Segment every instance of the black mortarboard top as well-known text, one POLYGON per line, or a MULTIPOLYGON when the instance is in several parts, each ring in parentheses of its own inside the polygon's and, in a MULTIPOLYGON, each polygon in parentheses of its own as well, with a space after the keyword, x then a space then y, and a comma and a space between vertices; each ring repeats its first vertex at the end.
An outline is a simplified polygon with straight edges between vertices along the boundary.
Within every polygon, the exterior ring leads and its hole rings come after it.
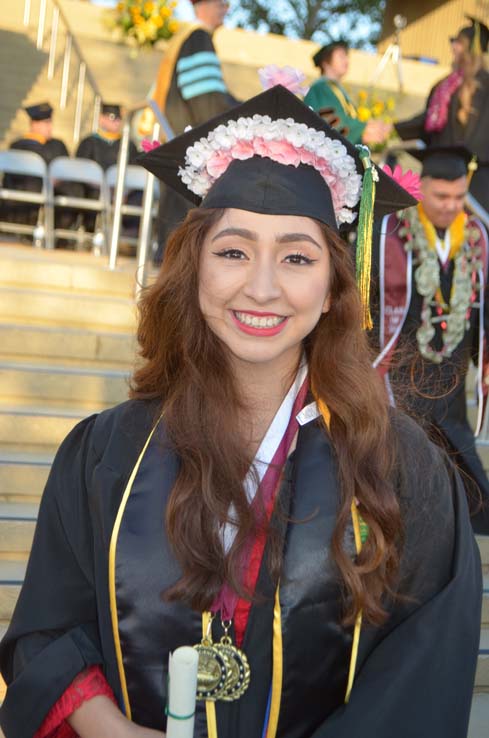
POLYGON ((405 152, 409 154, 421 162, 422 168, 421 177, 429 177, 451 181, 467 176, 469 168, 473 158, 472 153, 466 148, 462 146, 447 146, 445 147, 430 147, 422 149, 405 149, 405 152))
POLYGON ((466 18, 470 21, 471 25, 464 27, 458 32, 457 37, 452 37, 451 41, 461 36, 465 36, 469 41, 471 50, 476 53, 487 53, 489 46, 489 30, 488 26, 478 19, 472 16, 466 14, 466 18))
POLYGON ((38 121, 47 120, 52 117, 53 109, 48 102, 45 102, 37 104, 24 107, 25 111, 32 121, 38 121))
POLYGON ((101 108, 101 114, 106 115, 112 116, 114 118, 121 118, 121 106, 118 104, 102 103, 101 108))
POLYGON ((315 66, 321 69, 321 65, 324 59, 328 57, 336 48, 343 48, 348 51, 349 46, 348 42, 340 38, 339 40, 331 42, 323 46, 313 55, 312 60, 315 66))
MULTIPOLYGON (((333 207, 331 191, 322 175, 312 166, 301 162, 298 166, 276 162, 267 156, 253 155, 245 160, 234 159, 223 174, 216 179, 210 188, 198 194, 188 188, 181 179, 182 169, 192 170, 186 157, 188 148, 198 149, 209 135, 214 133, 219 126, 224 127, 239 119, 251 119, 255 116, 268 116, 268 129, 265 124, 265 135, 283 121, 302 125, 298 135, 310 141, 316 132, 322 132, 333 147, 335 155, 346 155, 352 170, 352 178, 360 181, 365 171, 359 149, 342 136, 293 94, 281 86, 276 86, 137 158, 139 163, 172 188, 194 203, 209 208, 235 208, 261 213, 280 215, 294 214, 314 218, 337 230, 337 221, 333 207)), ((379 217, 416 204, 416 200, 389 176, 376 168, 376 191, 374 216, 379 217)), ((348 205, 354 213, 358 213, 360 196, 356 202, 349 201, 348 205)), ((223 146, 227 146, 225 130, 223 131, 223 146)), ((341 229, 347 228, 349 223, 343 222, 341 229)), ((194 155, 199 158, 198 150, 194 155)))

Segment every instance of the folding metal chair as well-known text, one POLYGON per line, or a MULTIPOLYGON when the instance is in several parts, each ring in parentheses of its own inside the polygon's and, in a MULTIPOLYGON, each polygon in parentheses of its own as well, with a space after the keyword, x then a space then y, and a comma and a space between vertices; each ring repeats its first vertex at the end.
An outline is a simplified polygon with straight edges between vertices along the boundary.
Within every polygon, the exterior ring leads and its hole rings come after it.
POLYGON ((12 149, 0 151, 0 173, 38 178, 41 182, 41 190, 33 190, 17 189, 4 186, 0 188, 0 203, 10 202, 15 203, 27 203, 39 206, 36 225, 0 219, 0 231, 9 233, 31 235, 36 246, 41 246, 49 242, 51 228, 49 206, 48 168, 46 163, 40 155, 34 152, 12 149))
POLYGON ((77 210, 81 213, 95 213, 95 222, 92 230, 65 228, 53 228, 54 238, 63 238, 75 241, 79 244, 86 239, 86 234, 90 235, 94 251, 98 253, 107 250, 109 231, 109 201, 106 182, 103 169, 95 162, 89 159, 64 157, 58 157, 51 162, 48 171, 49 199, 55 209, 69 208, 71 210, 77 210), (65 194, 56 193, 56 187, 64 183, 83 184, 93 197, 71 195, 69 191, 65 194))
MULTIPOLYGON (((142 195, 146 186, 148 175, 147 170, 138 165, 127 165, 124 181, 124 193, 125 199, 131 193, 137 192, 142 194, 139 203, 124 202, 121 207, 121 216, 135 216, 140 219, 143 213, 142 200, 142 195)), ((114 192, 117 180, 117 165, 113 165, 106 170, 105 174, 107 186, 111 202, 111 212, 114 216, 113 210, 114 204, 114 192)), ((154 182, 152 217, 153 215, 153 221, 157 216, 158 203, 159 197, 159 184, 156 178, 154 182)), ((138 236, 125 233, 123 228, 121 238, 127 243, 138 246, 138 236)))

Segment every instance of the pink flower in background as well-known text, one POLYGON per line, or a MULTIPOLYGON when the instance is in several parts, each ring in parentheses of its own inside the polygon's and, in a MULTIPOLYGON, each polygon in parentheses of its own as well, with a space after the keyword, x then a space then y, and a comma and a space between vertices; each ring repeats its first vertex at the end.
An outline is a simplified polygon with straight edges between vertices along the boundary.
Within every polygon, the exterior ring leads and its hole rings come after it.
POLYGON ((146 138, 141 141, 141 146, 144 152, 148 153, 154 149, 158 148, 161 145, 160 142, 155 140, 151 141, 146 138))
POLYGON ((229 150, 222 151, 217 151, 213 153, 207 162, 206 168, 208 173, 212 178, 216 179, 222 175, 227 169, 233 158, 229 150))
POLYGON ((291 66, 279 67, 274 63, 258 70, 260 81, 264 90, 267 90, 277 85, 281 85, 294 94, 304 96, 307 94, 309 87, 305 82, 306 78, 303 72, 291 66))
POLYGON ((382 167, 383 172, 392 178, 413 197, 419 201, 422 199, 422 194, 420 188, 421 181, 419 175, 410 170, 403 173, 402 169, 400 165, 396 165, 393 171, 391 169, 387 164, 382 167))

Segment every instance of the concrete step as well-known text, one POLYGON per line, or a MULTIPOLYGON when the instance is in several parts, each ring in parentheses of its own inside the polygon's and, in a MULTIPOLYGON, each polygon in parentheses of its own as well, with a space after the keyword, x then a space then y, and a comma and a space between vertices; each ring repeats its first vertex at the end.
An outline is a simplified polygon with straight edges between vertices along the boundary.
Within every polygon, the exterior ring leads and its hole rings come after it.
POLYGON ((476 540, 478 544, 480 552, 482 564, 484 566, 489 566, 489 536, 476 536, 476 540))
POLYGON ((120 258, 117 270, 109 270, 106 257, 95 257, 90 253, 40 249, 34 249, 29 246, 13 246, 3 245, 0 251, 0 283, 5 286, 16 287, 31 287, 55 290, 95 293, 99 296, 114 296, 132 299, 134 294, 136 267, 135 261, 126 257, 120 258))
POLYGON ((0 500, 6 502, 34 502, 39 500, 48 477, 53 458, 53 453, 27 452, 3 446, 0 449, 0 500))
POLYGON ((481 621, 484 626, 489 626, 489 574, 484 575, 483 589, 483 593, 482 614, 481 621))
POLYGON ((114 405, 127 399, 130 371, 108 365, 99 367, 70 365, 60 361, 39 359, 35 362, 5 360, 0 357, 0 402, 5 401, 13 403, 18 400, 30 402, 52 402, 68 404, 75 403, 81 407, 97 407, 114 405))
POLYGON ((489 730, 488 731, 489 721, 489 694, 478 693, 473 696, 471 715, 467 738, 487 738, 489 730))
MULTIPOLYGON (((37 518, 38 510, 38 505, 30 503, 10 503, 0 502, 0 555, 22 555, 22 557, 27 557, 31 548, 33 536, 37 518)), ((19 586, 23 579, 20 575, 13 581, 11 581, 9 586, 19 586)), ((4 617, 1 605, 0 607, 0 619, 4 617)), ((17 575, 21 569, 16 569, 17 575)), ((10 560, 6 564, 11 565, 10 560)))
POLYGON ((99 329, 110 332, 130 332, 135 330, 136 320, 136 310, 132 300, 122 298, 81 295, 75 293, 37 289, 6 287, 0 286, 0 312, 4 320, 28 320, 36 324, 46 324, 79 328, 99 329))
POLYGON ((112 332, 103 332, 80 328, 63 327, 44 325, 34 325, 23 322, 4 322, 0 321, 0 359, 5 355, 37 359, 41 357, 76 361, 111 362, 115 364, 133 365, 136 352, 136 341, 134 333, 112 332))
POLYGON ((0 445, 6 448, 10 447, 17 449, 24 444, 37 448, 37 452, 50 453, 56 449, 73 427, 85 417, 91 414, 89 410, 72 407, 56 407, 45 405, 41 406, 29 405, 19 407, 13 404, 3 403, 0 407, 0 445))
POLYGON ((481 633, 480 646, 478 662, 475 681, 475 686, 476 690, 489 691, 489 629, 485 628, 482 628, 481 633))

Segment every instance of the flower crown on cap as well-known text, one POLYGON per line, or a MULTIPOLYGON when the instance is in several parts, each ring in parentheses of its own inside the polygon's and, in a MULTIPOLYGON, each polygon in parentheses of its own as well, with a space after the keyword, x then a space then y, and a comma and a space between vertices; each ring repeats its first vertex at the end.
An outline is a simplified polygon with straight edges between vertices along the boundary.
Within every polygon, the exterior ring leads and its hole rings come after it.
POLYGON ((185 155, 185 166, 178 169, 178 176, 191 192, 203 198, 217 180, 227 169, 233 160, 245 160, 255 156, 266 157, 282 164, 297 167, 301 164, 313 166, 321 175, 330 189, 337 224, 352 223, 357 215, 354 209, 360 200, 362 185, 362 177, 357 171, 355 161, 341 141, 327 136, 324 131, 317 130, 291 118, 274 120, 267 115, 256 114, 251 117, 241 117, 218 126, 206 136, 187 148, 185 155))

